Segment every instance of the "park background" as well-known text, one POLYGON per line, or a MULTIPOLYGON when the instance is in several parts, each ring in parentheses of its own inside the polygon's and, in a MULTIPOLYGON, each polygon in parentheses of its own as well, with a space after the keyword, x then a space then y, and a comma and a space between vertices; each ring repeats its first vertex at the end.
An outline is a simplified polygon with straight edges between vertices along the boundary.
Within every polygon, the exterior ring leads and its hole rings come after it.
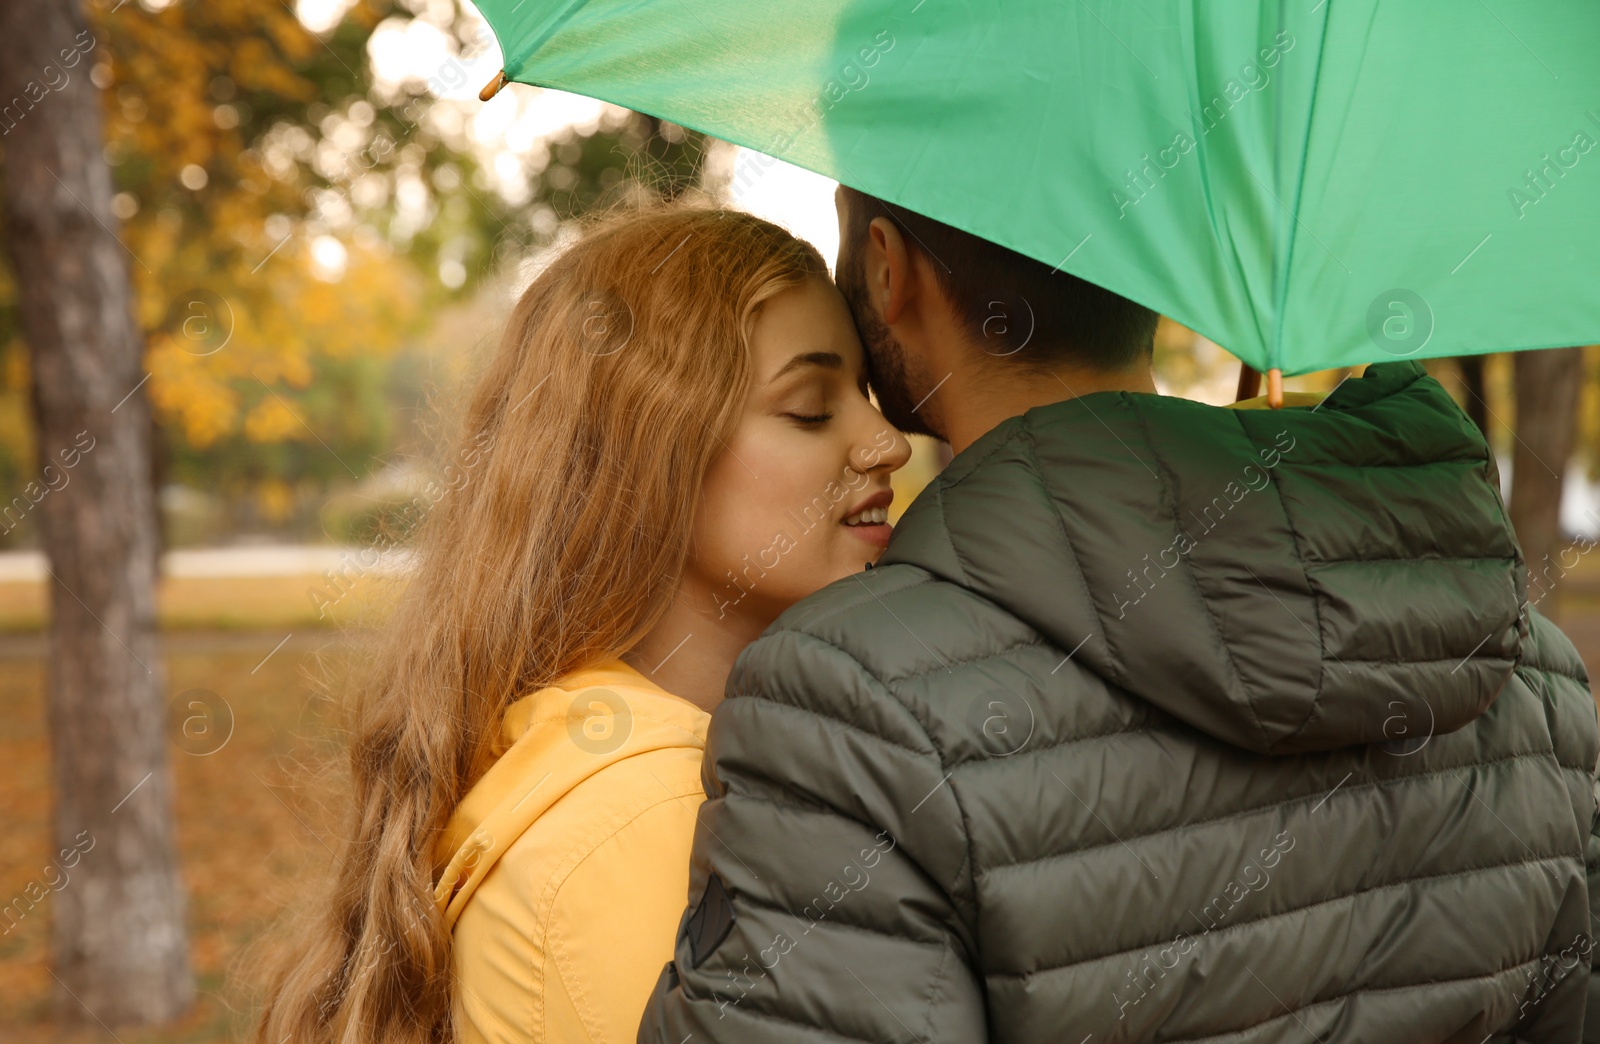
MULTIPOLYGON (((55 77, 88 77, 100 94, 117 236, 126 251, 144 348, 163 562, 158 600, 194 1002, 180 1022, 158 1027, 108 1026, 64 997, 50 968, 50 896, 63 882, 51 867, 46 679, 47 575, 37 529, 41 471, 13 270, 0 263, 0 776, 0 1039, 11 1041, 201 1042, 244 1038, 249 1024, 256 962, 278 912, 304 899, 303 882, 329 859, 335 790, 320 773, 339 753, 331 723, 341 675, 404 581, 406 510, 436 476, 457 401, 494 344, 516 294, 595 209, 688 194, 755 211, 814 241, 831 262, 836 245, 831 182, 633 111, 517 84, 482 104, 476 91, 500 69, 496 42, 466 0, 108 0, 90 7, 79 61, 55 77)), ((1539 606, 1564 624, 1590 662, 1600 662, 1600 569, 1586 539, 1600 534, 1600 349, 1572 349, 1578 407, 1553 418, 1517 412, 1519 366, 1506 356, 1427 363, 1490 435, 1510 498, 1520 453, 1556 477, 1558 570, 1539 606)), ((1239 365, 1223 348, 1163 318, 1154 362, 1161 391, 1219 404, 1232 400, 1239 365)), ((919 439, 915 463, 897 478, 896 515, 940 466, 939 447, 919 439)), ((53 79, 46 92, 0 121, 49 119, 53 79)), ((1290 379, 1290 389, 1329 390, 1348 371, 1290 379)))

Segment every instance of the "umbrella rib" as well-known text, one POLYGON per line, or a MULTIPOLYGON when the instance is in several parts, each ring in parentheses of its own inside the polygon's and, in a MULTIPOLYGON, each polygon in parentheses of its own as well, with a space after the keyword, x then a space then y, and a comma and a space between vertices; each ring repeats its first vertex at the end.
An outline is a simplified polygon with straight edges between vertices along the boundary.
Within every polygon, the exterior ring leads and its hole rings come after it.
POLYGON ((587 0, 569 0, 565 7, 559 12, 543 30, 527 41, 521 54, 514 56, 508 53, 504 55, 505 70, 509 73, 520 66, 546 43, 577 14, 580 9, 586 5, 587 0))
MULTIPOLYGON (((1282 279, 1276 279, 1272 343, 1268 347, 1269 368, 1282 368, 1282 338, 1285 319, 1284 312, 1288 294, 1289 275, 1296 239, 1296 228, 1303 226, 1298 214, 1308 161, 1309 144, 1320 91, 1322 65, 1327 47, 1329 16, 1324 14, 1321 35, 1311 82, 1311 97, 1306 116, 1306 132, 1303 137, 1292 202, 1287 208, 1294 223, 1290 228, 1286 255, 1281 262, 1282 279)), ((1307 226, 1307 230, 1349 275, 1349 268, 1307 226)))
POLYGON ((1290 215, 1299 226, 1304 228, 1345 271, 1349 274, 1350 270, 1342 261, 1315 233, 1303 220, 1278 197, 1264 181, 1247 168, 1245 168, 1279 205, 1290 211, 1290 215))

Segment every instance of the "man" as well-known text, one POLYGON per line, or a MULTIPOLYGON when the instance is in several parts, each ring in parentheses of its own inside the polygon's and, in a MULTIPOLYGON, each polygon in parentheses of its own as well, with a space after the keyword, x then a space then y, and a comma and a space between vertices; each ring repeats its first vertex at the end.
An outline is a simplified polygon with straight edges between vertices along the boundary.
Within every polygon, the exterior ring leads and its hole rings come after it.
POLYGON ((839 277, 869 351, 879 401, 894 424, 947 439, 958 457, 907 511, 879 568, 833 585, 790 610, 742 657, 711 727, 688 913, 640 1032, 641 1042, 1084 1042, 1127 1041, 1569 1042, 1600 1037, 1590 969, 1599 729, 1583 666, 1563 634, 1526 605, 1524 570, 1482 435, 1416 363, 1375 365, 1313 408, 1223 409, 1152 394, 1152 312, 1004 248, 843 188, 839 277))

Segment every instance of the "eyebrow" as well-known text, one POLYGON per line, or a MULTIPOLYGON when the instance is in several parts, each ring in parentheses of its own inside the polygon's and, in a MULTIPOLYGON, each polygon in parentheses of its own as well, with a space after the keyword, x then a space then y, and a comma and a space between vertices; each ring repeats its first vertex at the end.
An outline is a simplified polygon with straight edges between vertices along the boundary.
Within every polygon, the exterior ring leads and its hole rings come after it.
POLYGON ((791 358, 773 375, 772 380, 776 380, 793 370, 809 365, 834 370, 843 369, 844 363, 842 356, 834 352, 816 351, 796 355, 791 358))

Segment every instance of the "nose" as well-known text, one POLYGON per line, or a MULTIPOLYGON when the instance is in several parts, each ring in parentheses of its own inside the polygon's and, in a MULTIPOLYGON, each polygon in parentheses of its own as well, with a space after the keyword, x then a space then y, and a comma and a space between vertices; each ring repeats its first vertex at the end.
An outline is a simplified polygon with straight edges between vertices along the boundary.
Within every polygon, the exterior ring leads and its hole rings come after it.
POLYGON ((867 442, 857 447, 851 466, 865 473, 880 471, 886 474, 899 470, 910 460, 911 449, 908 439, 880 417, 867 442))

